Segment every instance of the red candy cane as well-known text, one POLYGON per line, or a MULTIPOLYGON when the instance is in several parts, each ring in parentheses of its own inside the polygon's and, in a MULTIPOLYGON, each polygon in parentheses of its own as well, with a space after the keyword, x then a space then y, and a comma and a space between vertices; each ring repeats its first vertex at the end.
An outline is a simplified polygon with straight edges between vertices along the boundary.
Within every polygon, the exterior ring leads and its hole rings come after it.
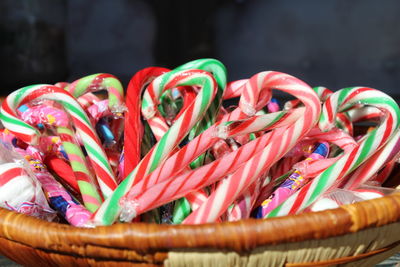
POLYGON ((143 127, 140 119, 141 99, 142 92, 147 85, 157 77, 169 71, 167 68, 149 67, 137 72, 132 78, 128 85, 126 99, 126 105, 127 109, 125 113, 124 145, 124 173, 123 177, 126 177, 136 166, 140 162, 141 154, 140 148, 143 135, 143 127))

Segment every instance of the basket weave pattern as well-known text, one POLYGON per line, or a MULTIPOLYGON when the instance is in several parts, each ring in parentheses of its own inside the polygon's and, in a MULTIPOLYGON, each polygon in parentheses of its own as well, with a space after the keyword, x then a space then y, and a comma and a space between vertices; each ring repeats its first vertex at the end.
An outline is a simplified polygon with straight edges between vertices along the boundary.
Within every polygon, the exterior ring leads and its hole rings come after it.
POLYGON ((379 262, 400 250, 400 193, 392 195, 377 199, 344 206, 334 210, 261 220, 253 219, 230 223, 195 225, 162 225, 138 223, 132 224, 119 224, 91 229, 83 229, 55 223, 50 223, 2 209, 0 211, 0 252, 16 262, 28 266, 143 266, 311 266, 326 266, 348 264, 356 266, 368 266, 379 262))

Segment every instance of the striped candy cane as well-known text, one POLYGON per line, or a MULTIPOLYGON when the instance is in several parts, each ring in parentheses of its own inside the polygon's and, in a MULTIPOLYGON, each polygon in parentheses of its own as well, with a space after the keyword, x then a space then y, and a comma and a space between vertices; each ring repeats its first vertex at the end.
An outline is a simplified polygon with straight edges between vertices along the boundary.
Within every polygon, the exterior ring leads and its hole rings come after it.
MULTIPOLYGON (((299 158, 296 155, 295 157, 285 158, 281 161, 281 165, 285 165, 286 161, 291 166, 285 166, 285 169, 281 170, 280 174, 275 173, 272 180, 274 181, 282 175, 294 169, 298 170, 304 178, 315 177, 339 159, 339 157, 315 160, 304 160, 299 162, 299 158)), ((240 201, 238 201, 228 213, 228 219, 231 221, 235 221, 241 219, 248 218, 253 207, 258 206, 253 204, 260 204, 260 202, 267 198, 266 194, 272 191, 273 183, 259 189, 263 195, 259 201, 255 202, 260 197, 256 193, 257 187, 254 185, 250 186, 246 191, 240 201)), ((314 143, 319 142, 328 142, 336 145, 342 149, 346 153, 357 145, 356 141, 350 136, 344 132, 338 129, 328 132, 322 132, 317 128, 313 128, 307 135, 305 139, 308 142, 314 143)), ((255 183, 261 183, 262 179, 258 179, 255 183)), ((270 175, 274 172, 270 171, 270 175)))
POLYGON ((64 89, 70 84, 67 82, 56 82, 58 83, 54 84, 54 86, 64 89))
POLYGON ((228 83, 224 93, 223 98, 224 100, 233 98, 238 97, 240 97, 243 91, 243 86, 247 83, 248 79, 241 79, 243 80, 239 80, 228 83))
MULTIPOLYGON (((271 132, 271 139, 263 149, 221 182, 218 186, 217 190, 213 192, 204 204, 185 219, 184 224, 195 224, 215 221, 228 207, 236 198, 242 194, 244 190, 263 174, 278 160, 294 146, 296 142, 307 134, 317 122, 320 114, 320 102, 318 97, 314 91, 305 83, 291 76, 275 72, 262 72, 252 77, 246 85, 251 87, 251 92, 260 91, 259 87, 267 90, 278 89, 294 95, 304 103, 305 109, 304 115, 291 126, 279 128, 271 132)), ((256 94, 249 94, 248 100, 244 101, 244 108, 251 112, 255 110, 256 94)))
POLYGON ((49 85, 34 85, 22 88, 10 94, 3 103, 0 112, 0 118, 4 126, 11 132, 23 141, 33 145, 38 144, 40 133, 37 129, 24 122, 17 117, 16 110, 22 104, 35 100, 48 99, 59 102, 65 109, 71 117, 76 128, 77 134, 81 137, 96 174, 99 185, 104 197, 107 198, 116 187, 115 177, 108 162, 100 141, 95 131, 91 125, 89 119, 77 101, 66 91, 57 87, 49 85))
POLYGON ((372 131, 363 139, 359 145, 346 154, 335 163, 305 186, 268 214, 265 217, 283 216, 289 214, 294 214, 303 210, 314 202, 320 196, 328 190, 338 185, 346 175, 350 173, 358 167, 389 140, 399 125, 399 119, 400 111, 398 106, 392 98, 382 92, 374 89, 363 87, 352 87, 343 89, 331 95, 324 104, 322 113, 319 124, 320 128, 326 131, 332 128, 334 119, 338 112, 343 112, 357 105, 370 105, 380 109, 386 115, 380 126, 372 131))
POLYGON ((168 131, 118 187, 110 198, 107 199, 94 217, 95 224, 111 224, 116 220, 122 210, 119 201, 128 191, 134 184, 141 180, 148 174, 155 170, 165 159, 169 154, 181 141, 187 134, 192 127, 201 119, 211 103, 217 91, 217 85, 213 77, 207 72, 196 70, 190 70, 188 71, 172 71, 164 74, 155 79, 150 85, 155 88, 151 90, 146 90, 144 97, 143 104, 147 109, 147 117, 151 117, 157 108, 151 99, 158 99, 162 92, 180 86, 200 86, 201 88, 195 100, 175 122, 168 131), (154 93, 153 97, 149 95, 149 91, 154 93))
POLYGON ((95 103, 101 101, 101 99, 94 94, 90 92, 85 94, 77 98, 78 101, 81 105, 85 110, 95 103))
MULTIPOLYGON (((214 99, 204 115, 204 118, 191 129, 187 139, 192 140, 196 136, 213 125, 214 124, 222 102, 222 98, 226 85, 227 75, 225 66, 220 61, 213 59, 200 59, 189 62, 174 69, 174 71, 193 69, 197 69, 206 71, 212 73, 218 85, 218 89, 214 99)), ((149 119, 148 122, 153 131, 154 136, 158 139, 168 130, 168 125, 162 116, 156 112, 156 114, 149 119)), ((191 164, 192 169, 202 165, 204 160, 205 155, 201 155, 195 162, 191 164)), ((154 88, 150 85, 148 89, 151 97, 155 96, 154 92, 150 91, 154 88)), ((158 102, 158 99, 152 98, 152 102, 158 102)), ((177 117, 185 110, 183 109, 177 117)))
POLYGON ((92 92, 103 90, 107 90, 108 94, 109 104, 110 110, 114 112, 122 112, 121 107, 124 101, 124 93, 123 88, 119 80, 114 76, 110 74, 101 73, 95 74, 84 77, 77 80, 68 85, 65 89, 72 95, 77 98, 87 93, 92 92))
POLYGON ((123 178, 133 171, 133 170, 140 161, 141 157, 141 153, 140 149, 144 130, 141 121, 140 113, 141 107, 141 95, 145 87, 157 77, 169 71, 168 69, 155 67, 149 67, 137 72, 131 79, 127 88, 126 104, 127 108, 125 115, 124 142, 124 171, 123 178))
MULTIPOLYGON (((175 70, 180 70, 197 69, 206 71, 212 73, 218 85, 218 89, 214 99, 204 116, 203 120, 199 122, 197 126, 192 129, 189 135, 189 140, 193 139, 195 135, 196 136, 213 125, 214 124, 221 105, 223 96, 227 81, 227 72, 225 66, 219 61, 215 59, 208 59, 206 58, 192 61, 184 64, 176 68, 175 70)), ((203 160, 200 160, 195 167, 197 167, 202 164, 203 160)))
POLYGON ((399 153, 400 149, 400 129, 398 128, 391 138, 387 143, 368 159, 353 173, 344 181, 342 188, 351 190, 356 188, 361 185, 367 181, 372 177, 382 168, 387 164, 399 153))

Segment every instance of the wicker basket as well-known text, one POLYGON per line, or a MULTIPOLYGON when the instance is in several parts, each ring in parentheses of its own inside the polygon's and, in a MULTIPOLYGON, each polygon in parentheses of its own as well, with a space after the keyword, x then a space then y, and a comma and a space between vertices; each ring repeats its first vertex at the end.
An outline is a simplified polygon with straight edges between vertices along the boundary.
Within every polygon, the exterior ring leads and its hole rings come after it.
POLYGON ((0 209, 0 252, 17 263, 29 266, 201 266, 328 266, 336 265, 361 266, 370 266, 380 262, 400 250, 400 192, 382 198, 349 205, 333 210, 262 220, 246 220, 233 223, 210 224, 193 226, 178 225, 174 226, 136 223, 132 224, 117 224, 112 226, 89 229, 76 228, 66 225, 42 221, 31 217, 0 209))

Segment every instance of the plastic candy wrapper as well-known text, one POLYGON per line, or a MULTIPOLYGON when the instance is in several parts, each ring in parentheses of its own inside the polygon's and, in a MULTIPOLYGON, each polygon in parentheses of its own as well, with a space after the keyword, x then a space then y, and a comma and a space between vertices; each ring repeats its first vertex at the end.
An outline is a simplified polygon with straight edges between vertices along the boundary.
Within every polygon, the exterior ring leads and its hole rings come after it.
MULTIPOLYGON (((65 151, 67 157, 71 163, 71 167, 75 178, 79 187, 79 189, 86 207, 93 212, 95 211, 102 201, 102 199, 98 191, 97 185, 92 174, 89 170, 90 167, 81 148, 78 144, 75 138, 76 135, 71 125, 70 118, 65 110, 58 102, 49 100, 36 100, 29 103, 25 104, 18 108, 19 114, 23 121, 35 126, 41 124, 45 130, 49 130, 60 136, 60 141, 65 151), (79 182, 84 180, 86 183, 79 182)), ((74 184, 66 178, 65 182, 74 188, 74 184)), ((45 160, 40 156, 33 159, 37 160, 40 159, 41 163, 45 160)), ((57 171, 56 165, 53 169, 57 171)), ((45 135, 43 133, 40 139, 45 135)), ((62 178, 65 176, 61 175, 59 176, 62 178)))
POLYGON ((92 226, 88 223, 89 218, 91 217, 91 213, 87 210, 69 194, 61 184, 57 182, 53 176, 49 173, 45 165, 41 161, 41 160, 29 154, 25 155, 26 160, 27 159, 37 178, 40 182, 47 197, 52 207, 57 210, 60 215, 67 220, 67 222, 74 226, 84 227, 88 227, 92 226))
POLYGON ((352 204, 358 202, 362 201, 369 200, 381 197, 400 191, 392 188, 380 187, 367 185, 363 185, 353 190, 338 189, 328 192, 321 196, 314 204, 309 207, 306 211, 314 211, 312 212, 320 211, 337 208, 342 205, 352 204))
MULTIPOLYGON (((300 171, 296 168, 285 181, 273 192, 269 198, 262 203, 259 215, 257 216, 260 218, 264 216, 280 204, 291 195, 301 187, 307 182, 304 172, 307 168, 302 168, 305 169, 300 171)), ((329 153, 329 145, 327 142, 323 142, 317 144, 312 152, 305 161, 315 161, 323 159, 327 157, 329 153)))
POLYGON ((0 142, 0 206, 4 208, 28 215, 40 218, 51 222, 56 216, 56 212, 49 207, 40 184, 31 171, 27 162, 17 153, 9 149, 12 149, 11 145, 0 142))

